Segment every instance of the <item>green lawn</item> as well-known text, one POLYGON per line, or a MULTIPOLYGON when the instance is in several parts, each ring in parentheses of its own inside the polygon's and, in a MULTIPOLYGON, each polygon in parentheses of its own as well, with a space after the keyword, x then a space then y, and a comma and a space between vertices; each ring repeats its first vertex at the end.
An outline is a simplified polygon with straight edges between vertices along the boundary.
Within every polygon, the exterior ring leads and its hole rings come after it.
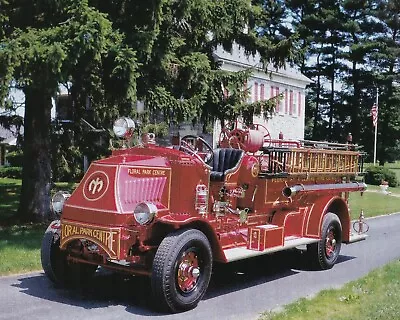
MULTIPOLYGON (((4 275, 32 271, 41 269, 40 258, 40 252, 41 240, 48 225, 40 224, 26 224, 22 225, 17 222, 16 215, 18 207, 20 190, 21 190, 21 180, 1 178, 0 181, 0 269, 0 275, 4 275)), ((67 190, 72 188, 74 184, 68 183, 57 183, 55 190, 60 189, 67 190)))
POLYGON ((352 219, 357 219, 359 216, 361 210, 363 210, 365 217, 372 217, 395 212, 400 212, 400 187, 387 189, 393 194, 389 195, 386 195, 382 193, 379 187, 369 185, 367 191, 361 196, 359 192, 355 192, 350 194, 349 202, 349 206, 351 210, 352 219))
POLYGON ((347 284, 340 289, 325 290, 320 292, 317 296, 311 299, 307 299, 303 298, 284 307, 282 311, 276 313, 272 312, 266 312, 258 320, 367 320, 371 320, 380 319, 384 320, 395 319, 400 319, 400 279, 398 275, 400 274, 400 261, 395 261, 381 268, 374 270, 365 277, 347 284))
POLYGON ((27 272, 41 269, 40 258, 40 249, 42 237, 47 226, 39 224, 32 225, 0 227, 0 275, 4 275, 27 272))
POLYGON ((0 178, 0 226, 8 223, 15 219, 15 217, 19 201, 18 197, 20 193, 21 185, 21 180, 12 179, 4 178, 0 178))

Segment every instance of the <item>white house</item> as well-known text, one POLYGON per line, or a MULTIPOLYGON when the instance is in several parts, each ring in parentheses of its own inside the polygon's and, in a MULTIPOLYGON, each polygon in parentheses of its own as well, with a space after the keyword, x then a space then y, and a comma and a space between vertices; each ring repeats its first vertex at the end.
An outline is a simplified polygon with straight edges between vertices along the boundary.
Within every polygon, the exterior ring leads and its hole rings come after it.
MULTIPOLYGON (((250 102, 268 99, 283 93, 283 97, 277 105, 275 115, 267 121, 261 117, 254 117, 254 123, 264 124, 270 132, 272 139, 278 139, 280 131, 285 139, 304 139, 305 111, 305 89, 312 81, 298 71, 288 66, 284 69, 266 68, 261 64, 259 54, 252 56, 247 56, 243 48, 237 45, 234 45, 231 52, 224 51, 222 47, 218 47, 214 53, 214 58, 221 63, 221 69, 232 72, 236 72, 250 68, 254 70, 251 77, 246 84, 251 93, 250 102)), ((214 137, 218 137, 221 127, 217 124, 214 129, 214 137)))

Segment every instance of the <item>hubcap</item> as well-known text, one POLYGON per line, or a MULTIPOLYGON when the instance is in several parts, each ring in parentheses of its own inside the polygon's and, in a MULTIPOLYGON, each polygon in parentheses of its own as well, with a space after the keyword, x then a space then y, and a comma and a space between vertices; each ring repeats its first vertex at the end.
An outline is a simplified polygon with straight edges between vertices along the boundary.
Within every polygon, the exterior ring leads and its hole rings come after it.
POLYGON ((326 238, 326 242, 325 246, 326 256, 329 258, 333 256, 335 252, 336 248, 336 244, 337 242, 335 238, 334 230, 332 229, 330 229, 328 233, 326 238))
POLYGON ((178 268, 177 273, 178 271, 177 283, 180 290, 185 293, 189 293, 193 291, 197 286, 199 278, 201 274, 199 265, 198 258, 195 252, 191 251, 186 251, 183 255, 178 264, 178 268))

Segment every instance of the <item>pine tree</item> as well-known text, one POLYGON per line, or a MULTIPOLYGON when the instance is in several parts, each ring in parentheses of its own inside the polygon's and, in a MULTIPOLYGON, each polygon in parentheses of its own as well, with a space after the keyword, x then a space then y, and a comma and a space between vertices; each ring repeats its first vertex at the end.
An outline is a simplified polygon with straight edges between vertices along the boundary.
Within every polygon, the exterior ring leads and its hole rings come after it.
POLYGON ((378 35, 377 40, 381 46, 371 56, 371 62, 374 68, 377 72, 377 83, 380 93, 378 129, 379 129, 378 142, 378 158, 381 165, 388 161, 392 161, 399 157, 398 148, 399 148, 400 126, 400 111, 399 107, 400 101, 400 91, 398 85, 399 81, 400 61, 400 1, 382 1, 377 9, 377 16, 381 21, 383 28, 382 32, 378 35))
POLYGON ((1 11, 8 19, 5 37, 1 41, 0 59, 1 88, 1 101, 3 101, 11 82, 15 82, 25 95, 24 144, 23 179, 19 210, 19 215, 22 221, 42 221, 50 218, 49 199, 51 182, 50 127, 52 100, 58 89, 59 83, 76 80, 72 77, 79 70, 86 82, 86 90, 100 103, 105 104, 114 97, 106 94, 107 80, 121 86, 122 99, 135 100, 136 63, 134 52, 122 44, 122 35, 113 30, 110 21, 103 15, 89 7, 85 0, 76 4, 72 1, 62 0, 48 4, 47 0, 33 3, 21 0, 10 3, 2 3, 1 11))

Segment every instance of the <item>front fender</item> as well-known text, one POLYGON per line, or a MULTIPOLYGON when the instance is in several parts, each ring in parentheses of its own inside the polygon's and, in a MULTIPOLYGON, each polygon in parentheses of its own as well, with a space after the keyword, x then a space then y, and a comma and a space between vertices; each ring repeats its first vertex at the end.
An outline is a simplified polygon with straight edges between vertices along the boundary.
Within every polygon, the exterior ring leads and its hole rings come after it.
POLYGON ((332 212, 338 216, 342 225, 342 241, 348 241, 350 234, 350 219, 348 206, 345 200, 338 196, 326 196, 316 200, 311 209, 306 220, 306 225, 305 236, 310 237, 315 237, 319 238, 322 236, 320 235, 323 218, 327 212, 332 212))
POLYGON ((213 259, 220 262, 226 262, 225 255, 218 239, 218 235, 216 233, 214 229, 208 221, 202 218, 186 214, 172 214, 161 217, 157 222, 161 224, 164 224, 166 228, 171 228, 171 225, 175 230, 180 229, 187 229, 191 228, 199 230, 203 232, 207 237, 209 241, 212 248, 213 254, 213 259))

